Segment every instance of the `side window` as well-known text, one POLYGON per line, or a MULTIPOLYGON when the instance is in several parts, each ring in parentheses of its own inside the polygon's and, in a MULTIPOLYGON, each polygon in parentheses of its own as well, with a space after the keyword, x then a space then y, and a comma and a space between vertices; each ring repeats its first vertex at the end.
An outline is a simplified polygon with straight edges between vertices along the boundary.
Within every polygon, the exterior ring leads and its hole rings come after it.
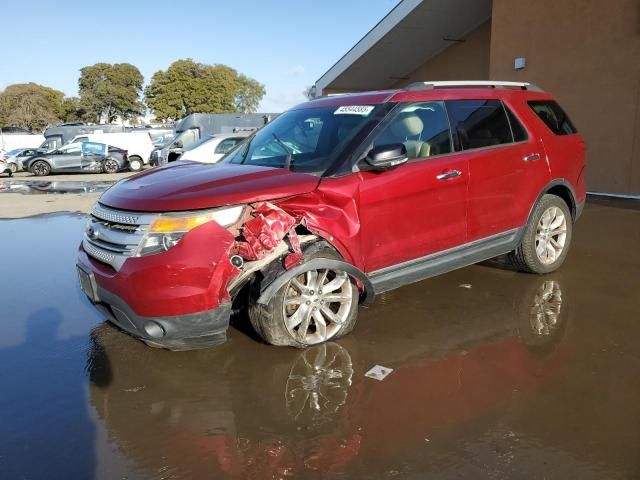
POLYGON ((506 113, 500 100, 483 100, 455 100, 446 102, 451 123, 457 136, 458 150, 467 150, 505 144, 514 142, 506 113))
POLYGON ((372 146, 402 143, 406 147, 409 159, 423 158, 452 152, 452 139, 446 112, 444 106, 441 102, 422 102, 404 105, 393 119, 377 136, 372 146))
POLYGON ((217 154, 225 154, 231 150, 239 141, 239 139, 231 138, 223 140, 219 143, 215 150, 216 155, 217 154))
POLYGON ((528 104, 537 115, 547 126, 551 131, 557 135, 568 135, 577 133, 577 131, 567 115, 559 105, 554 101, 529 101, 528 104))
POLYGON ((515 142, 519 142, 524 141, 528 139, 528 135, 522 124, 511 110, 505 105, 504 105, 509 121, 515 142))
POLYGON ((80 153, 81 149, 81 144, 79 143, 72 143, 60 148, 59 151, 62 153, 67 154, 71 154, 80 153))

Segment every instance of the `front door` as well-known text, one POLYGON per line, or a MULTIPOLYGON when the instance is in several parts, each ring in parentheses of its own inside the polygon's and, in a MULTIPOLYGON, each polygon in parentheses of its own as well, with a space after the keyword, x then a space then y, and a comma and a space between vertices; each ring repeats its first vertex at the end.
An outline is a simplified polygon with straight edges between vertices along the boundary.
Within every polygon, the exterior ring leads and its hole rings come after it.
POLYGON ((403 105, 392 120, 376 136, 372 146, 401 143, 407 147, 409 162, 394 169, 383 172, 361 171, 360 206, 362 252, 365 259, 365 271, 370 272, 464 244, 466 240, 466 200, 469 171, 467 160, 453 152, 453 143, 445 108, 442 102, 422 102, 403 105))
POLYGON ((52 158, 55 171, 64 171, 79 170, 81 167, 81 143, 73 143, 64 146, 57 150, 54 157, 52 158))

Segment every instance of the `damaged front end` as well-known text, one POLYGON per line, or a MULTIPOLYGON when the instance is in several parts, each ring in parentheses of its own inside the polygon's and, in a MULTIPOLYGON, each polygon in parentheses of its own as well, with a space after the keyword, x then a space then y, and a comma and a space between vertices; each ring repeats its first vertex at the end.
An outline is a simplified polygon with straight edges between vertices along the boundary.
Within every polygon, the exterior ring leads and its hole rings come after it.
MULTIPOLYGON (((247 283, 260 276, 259 302, 265 301, 309 263, 304 263, 304 248, 323 239, 309 230, 304 215, 294 216, 273 203, 260 202, 251 205, 175 214, 135 214, 98 205, 94 209, 79 253, 78 270, 83 291, 111 322, 150 345, 176 350, 206 347, 224 342, 232 311, 232 300, 247 283), (272 273, 268 279, 263 275, 266 270, 272 273)), ((355 278, 362 294, 372 292, 365 275, 346 263, 338 265, 336 260, 314 259, 315 264, 324 261, 355 278)))

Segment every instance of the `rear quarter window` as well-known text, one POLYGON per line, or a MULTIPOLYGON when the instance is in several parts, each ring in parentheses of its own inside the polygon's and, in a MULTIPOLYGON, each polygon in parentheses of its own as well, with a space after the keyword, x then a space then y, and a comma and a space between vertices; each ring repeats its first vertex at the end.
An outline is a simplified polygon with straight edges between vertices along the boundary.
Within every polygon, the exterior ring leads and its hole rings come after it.
POLYGON ((542 101, 529 101, 528 105, 553 133, 557 135, 569 135, 577 133, 577 129, 576 129, 567 115, 561 107, 555 101, 547 100, 542 101))

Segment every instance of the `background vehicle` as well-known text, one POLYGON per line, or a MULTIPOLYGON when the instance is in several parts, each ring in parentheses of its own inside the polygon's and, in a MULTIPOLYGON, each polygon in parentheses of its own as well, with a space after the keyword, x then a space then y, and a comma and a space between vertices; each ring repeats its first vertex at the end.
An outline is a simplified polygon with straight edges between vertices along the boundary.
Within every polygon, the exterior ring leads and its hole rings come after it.
POLYGON ((400 90, 322 98, 298 105, 255 133, 214 168, 185 161, 121 181, 103 194, 93 213, 79 253, 81 287, 115 324, 150 344, 176 349, 223 342, 233 302, 247 306, 252 327, 268 344, 306 347, 348 334, 355 326, 358 303, 370 302, 376 294, 505 254, 517 270, 541 274, 558 270, 568 254, 574 221, 579 217, 586 198, 584 179, 584 141, 552 96, 525 82, 431 82, 400 90))
POLYGON ((0 174, 7 174, 10 176, 14 175, 13 174, 13 170, 12 169, 6 161, 2 159, 0 159, 0 174))
POLYGON ((32 156, 38 153, 38 149, 34 148, 20 148, 9 151, 4 154, 0 155, 0 159, 4 160, 8 164, 12 171, 12 173, 16 173, 18 171, 23 169, 22 161, 27 159, 32 156))
POLYGON ((71 122, 47 127, 44 132, 45 141, 41 143, 40 148, 48 151, 52 151, 70 142, 75 137, 82 134, 97 133, 111 133, 124 132, 126 128, 116 125, 88 125, 76 122, 71 122))
POLYGON ((195 143, 204 137, 223 133, 227 134, 238 133, 250 133, 260 128, 276 117, 279 114, 267 113, 245 114, 203 114, 197 113, 186 117, 176 124, 175 137, 170 143, 166 143, 154 158, 156 165, 162 165, 174 161, 183 153, 184 149, 195 143))
POLYGON ((151 138, 147 132, 142 130, 120 133, 94 133, 78 135, 72 139, 72 143, 87 141, 101 143, 120 148, 128 152, 129 168, 132 171, 140 171, 144 165, 149 163, 150 155, 154 148, 151 138))
POLYGON ((127 152, 117 147, 91 142, 79 142, 65 145, 51 152, 37 154, 24 162, 24 169, 38 176, 44 176, 54 173, 70 173, 75 172, 116 173, 128 166, 127 152))
POLYGON ((196 142, 190 146, 184 149, 184 153, 178 159, 185 160, 196 161, 204 163, 216 163, 227 153, 244 140, 248 136, 249 132, 241 132, 234 134, 219 134, 204 138, 196 142))

